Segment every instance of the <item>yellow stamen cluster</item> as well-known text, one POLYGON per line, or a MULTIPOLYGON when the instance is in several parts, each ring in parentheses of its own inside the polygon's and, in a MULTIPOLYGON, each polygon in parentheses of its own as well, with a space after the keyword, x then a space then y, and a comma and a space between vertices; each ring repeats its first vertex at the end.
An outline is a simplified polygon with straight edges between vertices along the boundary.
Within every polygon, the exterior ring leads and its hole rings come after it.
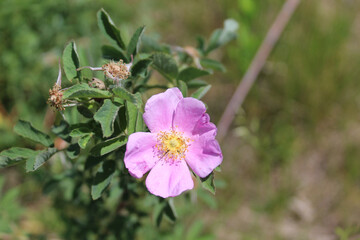
POLYGON ((120 62, 116 62, 112 61, 109 63, 102 66, 102 70, 103 68, 105 75, 114 80, 119 80, 123 79, 123 80, 127 79, 130 75, 130 72, 128 68, 124 62, 123 61, 123 60, 118 61, 120 62))
POLYGON ((160 131, 157 135, 157 144, 155 145, 155 149, 158 157, 161 159, 170 160, 175 161, 184 160, 191 140, 188 138, 183 136, 183 133, 173 130, 169 131, 160 131))
POLYGON ((53 88, 49 90, 49 95, 50 95, 47 102, 52 108, 54 108, 59 111, 64 110, 63 103, 64 103, 62 98, 63 96, 63 92, 62 94, 61 88, 59 85, 55 84, 53 88))

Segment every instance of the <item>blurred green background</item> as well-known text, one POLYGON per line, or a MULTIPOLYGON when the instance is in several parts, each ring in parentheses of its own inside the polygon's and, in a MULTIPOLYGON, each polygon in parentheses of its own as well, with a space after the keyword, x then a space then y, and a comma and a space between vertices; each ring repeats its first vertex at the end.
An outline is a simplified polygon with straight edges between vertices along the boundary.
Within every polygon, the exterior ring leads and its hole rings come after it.
MULTIPOLYGON (((139 239, 156 239, 156 231, 162 232, 165 239, 239 239, 244 240, 267 239, 360 239, 360 94, 360 2, 356 0, 303 0, 285 30, 235 120, 230 131, 222 144, 224 159, 221 173, 216 174, 218 190, 214 198, 199 190, 192 206, 186 205, 179 199, 175 201, 179 208, 179 221, 158 230, 150 225, 137 234, 139 239)), ((147 35, 157 33, 161 41, 180 46, 194 46, 198 35, 209 36, 213 29, 221 27, 225 18, 235 18, 240 24, 238 40, 213 53, 214 58, 223 62, 227 69, 227 73, 219 73, 207 80, 214 86, 204 99, 213 122, 218 121, 233 92, 249 65, 261 42, 284 2, 279 0, 177 0, 173 1, 157 0, 108 0, 100 1, 78 0, 55 1, 51 0, 0 0, 0 9, 0 150, 13 146, 27 146, 27 142, 15 136, 10 130, 18 118, 29 120, 39 129, 47 130, 51 112, 46 104, 49 89, 56 80, 58 60, 66 43, 72 39, 77 42, 80 57, 88 60, 90 65, 102 64, 100 47, 104 40, 96 24, 96 11, 103 7, 121 29, 126 42, 138 26, 145 24, 147 35)), ((0 239, 59 239, 66 226, 51 206, 51 199, 42 195, 42 187, 38 184, 44 177, 42 172, 25 174, 21 166, 0 170, 0 239)))

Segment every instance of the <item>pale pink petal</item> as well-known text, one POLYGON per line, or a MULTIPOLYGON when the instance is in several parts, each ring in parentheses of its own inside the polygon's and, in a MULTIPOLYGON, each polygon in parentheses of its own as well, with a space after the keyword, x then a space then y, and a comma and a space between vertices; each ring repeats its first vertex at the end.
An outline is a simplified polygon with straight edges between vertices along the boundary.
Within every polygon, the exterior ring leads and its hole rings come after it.
POLYGON ((173 127, 181 131, 188 133, 192 133, 195 127, 198 122, 202 117, 206 110, 206 108, 204 104, 199 100, 194 98, 184 98, 180 100, 175 111, 174 119, 173 123, 173 127))
POLYGON ((167 130, 171 129, 174 112, 179 101, 183 98, 181 93, 178 88, 171 88, 162 93, 157 94, 152 96, 147 102, 145 106, 145 112, 143 115, 144 120, 151 132, 155 132, 167 130))
POLYGON ((146 185, 148 190, 153 194, 164 198, 178 196, 184 191, 192 189, 194 185, 191 175, 190 171, 187 166, 185 161, 182 160, 173 162, 172 160, 162 160, 157 163, 152 169, 149 174, 146 180, 146 185))
POLYGON ((221 164, 223 158, 219 144, 215 138, 216 132, 214 131, 210 131, 200 136, 194 136, 193 139, 194 140, 189 147, 188 151, 186 154, 186 160, 188 164, 195 174, 202 178, 208 176, 215 168, 221 164))
POLYGON ((156 134, 141 132, 137 132, 130 135, 127 143, 125 155, 124 160, 125 166, 129 171, 131 175, 137 178, 141 178, 144 174, 152 168, 158 160, 158 156, 155 156, 153 147, 155 146, 156 142, 156 134))
POLYGON ((215 136, 217 131, 216 125, 210 122, 210 118, 208 114, 206 113, 204 113, 197 123, 192 133, 194 135, 198 134, 201 135, 210 131, 214 131, 215 136))

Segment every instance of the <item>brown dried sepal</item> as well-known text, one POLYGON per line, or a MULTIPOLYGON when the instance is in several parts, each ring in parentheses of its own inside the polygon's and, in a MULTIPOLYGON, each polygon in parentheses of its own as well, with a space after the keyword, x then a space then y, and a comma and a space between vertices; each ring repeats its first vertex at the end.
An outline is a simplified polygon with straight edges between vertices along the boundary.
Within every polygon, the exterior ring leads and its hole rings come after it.
POLYGON ((101 80, 96 78, 92 78, 92 80, 88 82, 88 85, 93 88, 95 88, 102 89, 102 90, 106 88, 104 82, 101 80))
POLYGON ((102 66, 102 67, 104 71, 105 75, 114 80, 123 80, 127 79, 130 75, 130 71, 129 71, 127 66, 126 65, 123 61, 123 60, 118 61, 120 62, 116 62, 112 61, 109 63, 102 66))
POLYGON ((64 104, 62 97, 63 97, 63 93, 61 92, 61 88, 59 85, 55 84, 53 88, 49 90, 49 95, 50 95, 47 102, 50 106, 51 107, 59 111, 61 111, 65 109, 63 106, 63 102, 64 104))

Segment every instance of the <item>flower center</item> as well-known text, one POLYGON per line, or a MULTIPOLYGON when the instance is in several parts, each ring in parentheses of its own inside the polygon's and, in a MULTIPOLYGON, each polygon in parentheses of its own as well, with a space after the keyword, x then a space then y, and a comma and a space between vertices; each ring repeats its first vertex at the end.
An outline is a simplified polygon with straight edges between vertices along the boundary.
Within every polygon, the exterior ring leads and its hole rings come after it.
POLYGON ((183 133, 173 130, 169 131, 160 131, 157 135, 157 144, 155 145, 155 149, 157 156, 161 159, 176 161, 185 159, 186 153, 190 144, 190 138, 185 137, 184 138, 183 133))

